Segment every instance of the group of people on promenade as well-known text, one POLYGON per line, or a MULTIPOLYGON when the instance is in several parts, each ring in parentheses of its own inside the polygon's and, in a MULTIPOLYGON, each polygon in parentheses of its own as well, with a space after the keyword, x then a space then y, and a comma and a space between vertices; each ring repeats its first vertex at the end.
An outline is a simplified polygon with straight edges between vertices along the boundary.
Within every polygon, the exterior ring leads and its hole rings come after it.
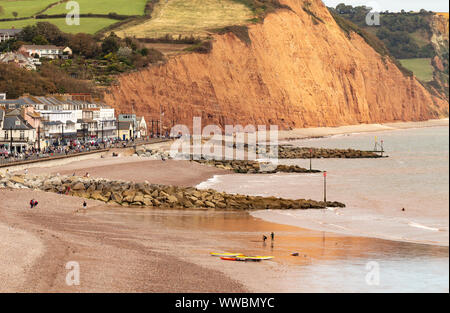
POLYGON ((33 147, 23 151, 19 152, 14 152, 10 153, 7 149, 0 147, 0 163, 7 163, 38 159, 41 158, 49 158, 47 157, 66 155, 87 152, 110 146, 102 146, 97 143, 92 143, 80 144, 75 143, 63 146, 49 146, 39 150, 39 149, 33 147))

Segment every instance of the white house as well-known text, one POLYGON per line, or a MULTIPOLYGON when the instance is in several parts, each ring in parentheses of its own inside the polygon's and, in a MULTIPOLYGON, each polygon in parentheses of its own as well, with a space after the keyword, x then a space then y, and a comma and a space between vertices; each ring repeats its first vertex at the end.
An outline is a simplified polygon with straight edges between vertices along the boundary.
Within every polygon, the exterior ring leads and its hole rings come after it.
POLYGON ((100 131, 99 136, 103 137, 104 139, 111 138, 116 138, 117 136, 117 127, 115 115, 115 110, 114 108, 106 107, 100 107, 100 111, 99 109, 98 114, 94 114, 94 119, 97 120, 99 131, 100 131))
POLYGON ((17 36, 22 30, 23 29, 17 29, 13 28, 11 29, 0 29, 0 43, 4 41, 7 41, 11 39, 15 39, 17 36))
POLYGON ((23 45, 19 50, 19 52, 27 53, 30 56, 39 56, 39 58, 45 58, 54 59, 61 58, 65 55, 72 55, 72 50, 68 47, 60 47, 53 45, 23 45))
POLYGON ((137 119, 136 119, 138 136, 140 138, 146 137, 148 134, 147 128, 147 124, 144 117, 142 115, 141 117, 137 117, 137 119))
POLYGON ((41 114, 42 118, 43 129, 41 130, 43 135, 47 138, 76 138, 77 130, 77 121, 79 116, 81 116, 81 110, 40 110, 39 113, 41 114))
POLYGON ((37 138, 36 135, 36 131, 15 109, 11 112, 5 112, 0 114, 0 145, 13 153, 15 152, 20 153, 34 146, 37 138))

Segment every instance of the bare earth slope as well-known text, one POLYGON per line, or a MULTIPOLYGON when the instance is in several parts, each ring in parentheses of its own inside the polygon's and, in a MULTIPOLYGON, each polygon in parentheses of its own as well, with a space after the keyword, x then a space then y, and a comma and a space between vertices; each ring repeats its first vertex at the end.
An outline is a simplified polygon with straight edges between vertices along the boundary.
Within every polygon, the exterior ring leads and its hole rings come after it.
POLYGON ((300 0, 281 0, 283 4, 290 6, 292 10, 282 9, 266 17, 264 23, 249 26, 251 44, 247 45, 231 33, 215 37, 212 51, 208 54, 187 54, 170 59, 167 64, 124 76, 120 80, 105 97, 107 102, 123 112, 130 112, 133 103, 136 112, 145 116, 147 120, 159 118, 160 104, 165 112, 165 126, 173 122, 191 125, 193 116, 203 116, 203 123, 230 124, 234 123, 249 124, 277 124, 283 128, 297 128, 317 126, 334 126, 350 124, 424 120, 448 116, 448 102, 429 94, 415 78, 405 77, 395 65, 375 52, 362 38, 354 33, 350 40, 335 22, 322 2, 318 0, 312 0, 309 9, 324 22, 314 22, 312 17, 302 9, 304 1, 300 0))

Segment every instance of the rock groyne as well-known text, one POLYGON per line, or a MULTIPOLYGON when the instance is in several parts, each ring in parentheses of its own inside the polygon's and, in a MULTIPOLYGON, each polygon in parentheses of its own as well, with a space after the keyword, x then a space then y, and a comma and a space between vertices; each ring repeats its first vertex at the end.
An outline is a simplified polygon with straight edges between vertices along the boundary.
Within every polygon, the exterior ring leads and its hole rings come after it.
POLYGON ((280 146, 279 148, 278 157, 281 159, 298 159, 321 158, 347 158, 351 159, 362 158, 377 158, 388 157, 382 153, 384 152, 378 151, 380 152, 349 149, 340 149, 318 148, 301 147, 287 146, 280 146))
POLYGON ((55 175, 43 176, 7 175, 0 177, 0 188, 27 188, 75 196, 125 206, 151 207, 166 208, 207 209, 261 210, 266 209, 323 209, 327 207, 345 207, 344 203, 334 202, 326 202, 302 199, 294 200, 271 197, 250 196, 224 193, 213 190, 200 190, 192 187, 186 188, 145 183, 137 183, 122 181, 116 181, 98 178, 84 178, 73 176, 61 176, 55 175))
POLYGON ((300 167, 296 165, 273 165, 272 163, 264 162, 241 160, 196 160, 192 162, 194 162, 227 170, 233 171, 237 173, 250 174, 268 174, 281 172, 290 173, 319 173, 322 171, 312 169, 312 170, 300 167))

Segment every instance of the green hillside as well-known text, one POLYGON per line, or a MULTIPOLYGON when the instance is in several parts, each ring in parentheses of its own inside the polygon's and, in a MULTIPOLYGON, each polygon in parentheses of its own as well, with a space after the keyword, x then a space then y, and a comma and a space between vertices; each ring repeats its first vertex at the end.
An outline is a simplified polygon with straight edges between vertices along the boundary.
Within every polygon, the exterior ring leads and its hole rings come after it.
POLYGON ((399 60, 404 67, 412 71, 418 79, 424 82, 428 82, 433 80, 433 67, 431 63, 431 59, 429 58, 416 58, 414 59, 401 59, 399 60))
POLYGON ((152 38, 164 36, 168 34, 173 36, 184 35, 190 35, 198 37, 205 37, 214 29, 260 21, 269 13, 279 8, 287 8, 277 0, 77 0, 80 6, 80 13, 82 18, 80 27, 66 25, 63 16, 70 11, 65 8, 69 0, 0 0, 0 27, 22 27, 36 24, 36 20, 45 20, 53 23, 66 32, 72 33, 83 32, 93 34, 101 31, 112 30, 124 37, 131 36, 152 38))
MULTIPOLYGON (((77 0, 80 6, 80 14, 101 14, 116 13, 122 15, 144 15, 145 7, 147 0, 77 0)), ((62 3, 45 11, 45 14, 49 15, 66 13, 66 3, 62 3)))
POLYGON ((129 16, 144 16, 147 0, 76 0, 80 5, 80 14, 98 14, 105 15, 105 17, 81 17, 80 21, 80 25, 67 25, 65 18, 60 17, 56 18, 44 18, 36 19, 35 15, 61 15, 70 12, 66 8, 66 4, 67 0, 0 0, 0 28, 12 28, 10 27, 22 28, 28 25, 34 25, 39 21, 46 21, 52 23, 65 32, 72 33, 77 33, 81 32, 93 34, 129 16), (122 17, 119 18, 108 18, 106 15, 114 13, 122 17), (15 18, 19 20, 7 21, 4 20, 15 18))
POLYGON ((436 13, 424 10, 417 12, 407 12, 403 10, 396 13, 386 11, 380 13, 380 25, 367 26, 366 17, 371 9, 365 6, 352 6, 341 3, 334 8, 329 9, 337 21, 341 20, 350 21, 360 29, 365 32, 371 34, 384 44, 387 51, 401 63, 400 67, 412 72, 432 93, 436 90, 441 94, 448 96, 449 68, 448 53, 449 49, 448 28, 446 36, 437 25, 445 24, 445 21, 439 20, 441 16, 447 19, 447 29, 448 27, 448 13, 436 13))
POLYGON ((0 0, 0 6, 3 10, 0 9, 0 19, 14 18, 13 12, 17 12, 17 18, 25 17, 29 17, 34 15, 43 10, 48 6, 53 3, 58 2, 58 0, 18 0, 14 1, 8 0, 0 0))
POLYGON ((100 30, 117 22, 117 20, 110 19, 106 18, 80 18, 80 25, 67 25, 65 18, 56 18, 54 19, 33 19, 13 21, 0 22, 0 28, 22 28, 29 25, 34 25, 38 22, 49 22, 57 26, 61 31, 69 33, 84 33, 93 34, 100 30))

